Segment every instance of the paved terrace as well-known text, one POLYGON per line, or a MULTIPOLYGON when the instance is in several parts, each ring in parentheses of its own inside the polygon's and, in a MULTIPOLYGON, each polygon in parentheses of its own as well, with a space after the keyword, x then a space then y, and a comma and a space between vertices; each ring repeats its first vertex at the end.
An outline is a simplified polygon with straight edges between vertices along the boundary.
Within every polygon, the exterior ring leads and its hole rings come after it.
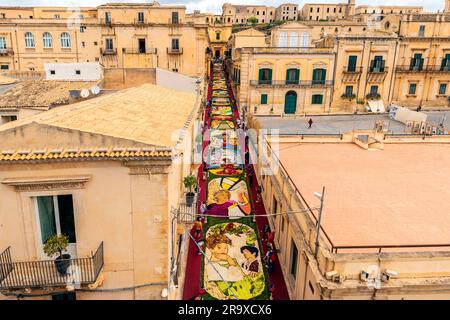
POLYGON ((322 186, 326 186, 326 190, 322 226, 336 246, 356 245, 413 245, 450 244, 450 201, 450 144, 384 144, 384 150, 370 151, 365 150, 352 143, 280 143, 280 160, 297 187, 311 207, 318 206, 319 202, 312 193, 322 190, 322 186))
MULTIPOLYGON (((263 128, 270 129, 279 129, 280 133, 295 134, 335 134, 344 133, 353 130, 368 130, 373 129, 376 121, 383 120, 389 122, 389 132, 394 133, 404 133, 405 127, 403 123, 390 119, 387 113, 368 115, 329 115, 306 117, 301 116, 295 117, 257 117, 263 128), (313 124, 311 129, 308 129, 308 119, 313 118, 313 124)), ((428 114, 428 121, 432 123, 439 124, 444 118, 444 128, 450 128, 450 111, 444 111, 440 112, 424 112, 428 114)))

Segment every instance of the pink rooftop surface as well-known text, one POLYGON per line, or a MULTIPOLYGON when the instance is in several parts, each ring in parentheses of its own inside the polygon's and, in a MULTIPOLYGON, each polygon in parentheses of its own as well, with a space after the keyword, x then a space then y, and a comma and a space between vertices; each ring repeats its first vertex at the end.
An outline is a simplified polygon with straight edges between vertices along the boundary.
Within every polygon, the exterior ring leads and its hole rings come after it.
POLYGON ((323 227, 335 246, 356 245, 395 245, 450 244, 450 144, 385 144, 382 151, 368 151, 350 143, 327 144, 311 143, 279 143, 280 153, 278 157, 311 208, 319 207, 319 201, 312 193, 322 191, 322 186, 326 186, 325 201, 322 223, 323 227))

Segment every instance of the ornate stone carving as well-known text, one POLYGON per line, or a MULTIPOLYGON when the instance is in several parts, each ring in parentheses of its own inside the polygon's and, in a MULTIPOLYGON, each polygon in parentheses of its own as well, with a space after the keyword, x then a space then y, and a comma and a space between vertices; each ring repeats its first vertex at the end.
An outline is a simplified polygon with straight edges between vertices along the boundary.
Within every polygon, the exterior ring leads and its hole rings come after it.
POLYGON ((31 178, 16 178, 6 179, 1 182, 6 185, 13 186, 17 192, 22 192, 39 191, 54 190, 77 189, 85 188, 85 183, 91 179, 91 176, 77 176, 69 177, 53 177, 31 178))

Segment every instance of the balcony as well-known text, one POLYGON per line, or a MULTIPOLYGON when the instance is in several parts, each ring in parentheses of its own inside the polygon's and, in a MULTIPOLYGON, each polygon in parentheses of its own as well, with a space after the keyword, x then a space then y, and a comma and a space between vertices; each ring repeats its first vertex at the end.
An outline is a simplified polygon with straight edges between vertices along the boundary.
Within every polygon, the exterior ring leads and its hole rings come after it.
POLYGON ((274 53, 279 54, 332 54, 334 48, 324 47, 245 47, 240 50, 242 50, 256 54, 274 53))
POLYGON ((137 48, 124 48, 122 49, 123 53, 128 54, 157 54, 157 48, 145 48, 145 50, 144 50, 137 48))
POLYGON ((353 67, 345 66, 342 75, 342 81, 345 82, 358 82, 360 79, 362 71, 362 67, 353 67))
POLYGON ((251 86, 262 87, 271 87, 269 86, 276 87, 330 87, 334 85, 334 81, 330 80, 302 80, 298 81, 290 80, 251 80, 250 83, 251 86))
POLYGON ((167 48, 167 54, 174 55, 178 55, 183 53, 183 48, 167 48))
POLYGON ((105 25, 112 26, 110 25, 114 24, 114 20, 112 19, 106 19, 103 18, 99 19, 100 24, 105 25))
POLYGON ((420 72, 450 72, 450 65, 446 65, 445 64, 441 65, 429 65, 424 67, 419 65, 413 65, 415 66, 407 65, 400 65, 396 67, 396 71, 399 72, 411 73, 420 72))
POLYGON ((147 19, 134 19, 134 24, 137 25, 145 25, 149 23, 147 19))
POLYGON ((13 48, 0 48, 0 56, 13 55, 14 53, 12 49, 13 48))
POLYGON ((100 51, 101 54, 104 55, 117 55, 117 48, 111 49, 107 49, 101 48, 100 51))
POLYGON ((63 276, 57 271, 54 260, 29 261, 23 262, 12 262, 10 250, 11 246, 0 254, 0 290, 5 290, 29 288, 35 288, 64 286, 73 281, 82 285, 94 283, 97 279, 104 264, 104 258, 103 243, 102 241, 92 257, 84 258, 67 259, 71 262, 67 274, 63 276))
POLYGON ((385 79, 388 72, 388 67, 384 66, 384 63, 382 66, 378 66, 370 67, 368 71, 367 77, 367 81, 370 82, 383 82, 385 79))

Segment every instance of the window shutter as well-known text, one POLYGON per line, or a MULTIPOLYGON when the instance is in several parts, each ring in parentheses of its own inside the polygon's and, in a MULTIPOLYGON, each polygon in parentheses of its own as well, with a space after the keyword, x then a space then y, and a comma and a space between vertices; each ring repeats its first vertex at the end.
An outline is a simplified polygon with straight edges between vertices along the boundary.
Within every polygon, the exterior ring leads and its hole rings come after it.
POLYGON ((272 79, 272 69, 268 69, 268 82, 271 83, 272 79))
POLYGON ((259 69, 259 78, 258 79, 260 83, 262 81, 263 73, 263 69, 259 69))
POLYGON ((295 79, 298 84, 299 78, 299 74, 300 70, 299 69, 295 69, 295 79))

